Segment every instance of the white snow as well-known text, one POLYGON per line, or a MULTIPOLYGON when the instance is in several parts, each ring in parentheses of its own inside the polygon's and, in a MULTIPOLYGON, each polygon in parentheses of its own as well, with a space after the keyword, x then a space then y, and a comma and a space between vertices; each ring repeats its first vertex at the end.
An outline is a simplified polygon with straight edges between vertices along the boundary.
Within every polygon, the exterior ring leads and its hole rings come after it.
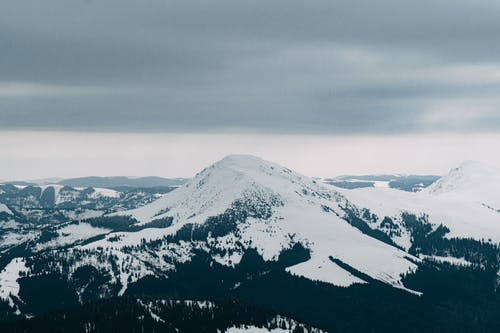
POLYGON ((20 231, 10 231, 0 236, 0 246, 3 250, 1 251, 6 251, 10 246, 14 246, 34 238, 39 235, 39 231, 22 231, 18 230, 20 231))
POLYGON ((105 239, 96 241, 83 246, 83 248, 88 249, 92 249, 100 247, 105 247, 103 248, 111 247, 120 248, 126 246, 132 246, 141 244, 141 240, 150 241, 160 239, 166 236, 174 234, 182 225, 176 225, 166 228, 151 228, 143 229, 139 231, 135 232, 116 232, 108 234, 105 239), (111 242, 109 239, 114 237, 119 236, 119 240, 111 242))
MULTIPOLYGON (((360 208, 367 208, 382 219, 387 216, 399 221, 402 212, 408 212, 421 216, 425 214, 429 216, 429 221, 436 225, 443 224, 451 230, 447 237, 469 237, 479 240, 490 240, 496 243, 500 242, 500 213, 490 207, 500 207, 500 183, 498 176, 492 170, 480 168, 474 163, 466 163, 465 165, 450 172, 450 176, 445 177, 428 188, 416 193, 401 191, 389 188, 337 189, 342 193, 353 203, 360 208), (494 206, 485 206, 486 203, 494 206)), ((400 244, 406 246, 409 244, 400 244)))
POLYGON ((253 326, 240 327, 236 327, 227 328, 226 333, 287 333, 291 332, 288 330, 277 328, 269 330, 266 328, 260 328, 253 326))
POLYGON ((70 220, 79 221, 87 219, 99 217, 103 215, 104 211, 100 210, 86 209, 75 209, 77 210, 66 211, 65 214, 70 220))
POLYGON ((389 188, 389 183, 391 182, 387 181, 371 181, 374 183, 374 187, 378 187, 389 188))
POLYGON ((52 185, 50 186, 54 187, 55 193, 55 205, 60 204, 64 202, 72 201, 79 197, 80 194, 78 190, 75 189, 66 191, 61 191, 64 186, 58 185, 52 185))
POLYGON ((241 261, 243 254, 239 252, 234 252, 230 254, 226 254, 225 256, 215 255, 213 258, 215 261, 222 265, 234 267, 236 265, 241 261))
POLYGON ((438 262, 448 263, 453 265, 462 266, 469 266, 473 264, 464 258, 458 258, 449 256, 443 257, 445 256, 438 256, 434 255, 432 256, 424 255, 420 255, 421 258, 425 258, 438 262))
POLYGON ((65 238, 69 241, 73 241, 85 239, 96 236, 101 234, 110 232, 109 229, 94 227, 86 223, 80 223, 78 224, 71 224, 64 227, 58 230, 58 232, 61 236, 61 238, 65 238))
MULTIPOLYGON (((314 211, 305 207, 295 206, 294 209, 287 209, 283 217, 282 223, 288 225, 286 229, 310 241, 310 246, 312 259, 311 267, 319 261, 324 262, 331 256, 374 278, 385 282, 397 287, 402 287, 401 275, 416 269, 416 265, 409 261, 404 257, 412 257, 406 253, 393 247, 368 236, 363 233, 332 213, 326 213, 319 208, 314 211)), ((338 284, 341 285, 345 283, 344 276, 339 276, 338 284)), ((331 276, 326 282, 336 284, 331 276)), ((322 272, 318 272, 318 276, 322 276, 322 272)), ((358 281, 353 279, 353 283, 358 281)))
MULTIPOLYGON (((46 189, 50 187, 54 188, 55 196, 55 205, 59 204, 77 199, 85 188, 78 187, 69 189, 62 191, 65 186, 57 184, 47 184, 40 186, 42 192, 46 189)), ((90 198, 96 199, 102 197, 117 198, 120 196, 120 192, 111 189, 103 188, 93 188, 94 191, 90 194, 90 198)))
POLYGON ((472 201, 492 208, 498 212, 500 209, 500 170, 487 165, 472 161, 468 161, 458 167, 451 170, 448 175, 441 178, 424 191, 429 194, 454 200, 472 201))
POLYGON ((20 288, 19 283, 16 281, 19 279, 21 271, 25 271, 28 269, 26 268, 24 258, 14 258, 0 273, 0 298, 8 301, 10 306, 14 307, 15 305, 11 296, 18 297, 20 288))
POLYGON ((137 301, 138 303, 139 304, 148 311, 152 319, 156 321, 157 322, 165 322, 163 319, 153 312, 153 307, 151 303, 149 304, 144 303, 143 301, 138 299, 137 301))
POLYGON ((347 287, 355 283, 366 283, 366 282, 356 277, 340 267, 329 259, 312 258, 309 261, 289 267, 286 270, 294 275, 301 276, 313 280, 321 281, 333 284, 342 287, 347 287))
POLYGON ((13 213, 5 204, 1 203, 0 204, 0 212, 4 212, 10 215, 13 215, 13 213))
MULTIPOLYGON (((388 188, 389 186, 390 181, 374 180, 361 179, 353 178, 345 179, 341 177, 342 178, 335 178, 332 180, 337 181, 351 183, 355 184, 358 183, 373 183, 373 187, 379 187, 388 188)), ((325 180, 319 180, 326 184, 330 183, 325 180)))
POLYGON ((100 228, 94 227, 86 223, 81 223, 77 224, 70 224, 61 228, 56 231, 59 236, 56 238, 45 243, 41 243, 37 244, 35 249, 38 250, 49 248, 57 247, 75 243, 75 242, 85 240, 90 238, 96 236, 109 233, 111 231, 110 229, 100 228))
POLYGON ((91 195, 92 198, 106 197, 113 198, 119 198, 121 193, 115 190, 103 188, 94 188, 94 192, 91 195))
POLYGON ((243 332, 271 333, 290 333, 294 332, 315 333, 326 333, 326 331, 321 330, 317 328, 311 327, 305 327, 298 322, 290 318, 281 316, 282 315, 276 315, 268 321, 266 326, 274 327, 278 327, 280 328, 268 329, 264 327, 260 328, 253 325, 243 325, 233 326, 224 332, 238 333, 243 332))
POLYGON ((0 221, 0 229, 15 229, 21 226, 22 225, 18 222, 15 222, 17 221, 10 219, 12 220, 4 221, 0 221))

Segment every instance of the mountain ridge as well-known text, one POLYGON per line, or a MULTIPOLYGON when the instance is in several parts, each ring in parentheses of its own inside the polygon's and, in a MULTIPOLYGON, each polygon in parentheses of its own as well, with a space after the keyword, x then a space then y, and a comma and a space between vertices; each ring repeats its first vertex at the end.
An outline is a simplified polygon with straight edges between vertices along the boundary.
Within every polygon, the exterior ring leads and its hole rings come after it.
POLYGON ((134 209, 108 212, 89 218, 81 218, 35 228, 30 239, 19 241, 16 246, 7 249, 0 261, 0 284, 5 287, 0 294, 0 303, 20 315, 36 314, 44 309, 42 299, 50 297, 36 287, 41 284, 54 285, 67 291, 70 301, 82 303, 98 298, 145 295, 157 296, 216 297, 236 296, 243 292, 249 298, 257 290, 266 298, 265 285, 279 289, 282 283, 290 283, 291 290, 298 283, 311 292, 320 288, 337 295, 349 295, 350 291, 367 295, 381 291, 413 302, 440 292, 429 288, 425 283, 441 271, 459 279, 474 274, 491 282, 500 267, 495 235, 492 231, 499 214, 474 202, 467 203, 420 192, 405 192, 389 188, 341 189, 302 175, 282 166, 253 156, 231 155, 204 169, 182 186, 134 209), (472 232, 477 224, 494 239, 486 241, 472 232), (470 219, 470 214, 459 218, 465 211, 487 219, 478 222, 470 219), (471 229, 457 230, 461 225, 471 229))

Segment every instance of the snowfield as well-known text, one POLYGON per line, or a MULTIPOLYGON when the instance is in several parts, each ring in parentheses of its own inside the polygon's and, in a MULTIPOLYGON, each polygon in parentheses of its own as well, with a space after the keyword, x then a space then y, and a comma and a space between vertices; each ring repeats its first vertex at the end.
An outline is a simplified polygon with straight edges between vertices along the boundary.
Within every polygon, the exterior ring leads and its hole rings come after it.
POLYGON ((18 297, 20 288, 17 280, 19 279, 21 271, 26 271, 27 269, 23 258, 14 258, 0 273, 0 299, 7 300, 11 307, 15 307, 13 297, 18 297))
POLYGON ((253 326, 248 326, 246 327, 232 327, 227 330, 226 329, 226 333, 289 333, 290 331, 291 330, 279 329, 278 328, 269 330, 266 328, 260 328, 253 326))
POLYGON ((45 243, 41 243, 37 244, 36 249, 38 251, 49 248, 54 248, 67 245, 72 244, 76 242, 88 239, 92 237, 108 233, 112 230, 108 229, 94 227, 86 223, 80 223, 78 224, 71 224, 57 230, 58 237, 45 243))
POLYGON ((437 181, 428 188, 423 191, 428 194, 437 197, 453 200, 473 202, 492 209, 496 211, 500 211, 500 170, 474 161, 468 161, 458 167, 451 170, 448 175, 437 181))
MULTIPOLYGON (((23 232, 13 231, 9 231, 0 236, 0 253, 5 252, 9 247, 14 246, 35 238, 41 233, 37 231, 29 231, 23 232)), ((11 222, 6 222, 9 223, 11 222)))
POLYGON ((361 284, 366 282, 356 277, 343 269, 329 259, 314 258, 310 260, 287 268, 286 270, 294 275, 301 276, 313 280, 322 281, 343 287, 347 287, 353 284, 357 283, 361 284))
POLYGON ((446 257, 433 255, 433 256, 424 255, 420 255, 419 257, 429 259, 437 262, 446 263, 459 266, 468 266, 472 265, 472 263, 463 258, 457 258, 448 256, 446 257))
POLYGON ((10 215, 13 215, 13 212, 4 204, 0 203, 0 212, 4 212, 10 215))
MULTIPOLYGON (((336 188, 358 207, 368 208, 372 212, 382 218, 386 216, 399 220, 403 212, 409 212, 419 216, 428 215, 430 222, 436 225, 443 224, 451 230, 445 237, 471 238, 490 241, 496 243, 500 243, 500 212, 493 207, 500 207, 500 171, 494 171, 489 168, 482 167, 476 163, 468 162, 458 168, 451 170, 449 175, 442 178, 428 188, 416 193, 401 191, 389 188, 363 188, 351 190, 336 188)), ((407 240, 398 243, 406 248, 410 245, 407 240)))

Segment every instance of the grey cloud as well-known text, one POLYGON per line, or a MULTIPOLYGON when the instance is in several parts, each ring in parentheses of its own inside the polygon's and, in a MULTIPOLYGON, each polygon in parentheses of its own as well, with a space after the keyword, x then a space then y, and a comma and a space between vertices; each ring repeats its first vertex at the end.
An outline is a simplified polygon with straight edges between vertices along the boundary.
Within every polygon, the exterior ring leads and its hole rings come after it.
POLYGON ((436 131, 500 131, 500 68, 498 34, 500 30, 500 4, 492 1, 441 0, 412 2, 392 1, 232 1, 226 0, 204 1, 117 0, 85 1, 51 0, 43 1, 3 1, 0 6, 0 129, 32 129, 98 131, 192 131, 196 132, 241 131, 332 133, 390 133, 436 131), (461 118, 452 122, 441 121, 447 117, 461 118))

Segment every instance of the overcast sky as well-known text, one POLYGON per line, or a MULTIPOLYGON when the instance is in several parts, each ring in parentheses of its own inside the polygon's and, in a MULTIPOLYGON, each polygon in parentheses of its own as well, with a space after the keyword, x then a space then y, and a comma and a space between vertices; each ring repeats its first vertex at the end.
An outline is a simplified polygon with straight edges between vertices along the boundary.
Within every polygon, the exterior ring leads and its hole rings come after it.
POLYGON ((349 1, 242 0, 180 1, 156 0, 10 0, 0 2, 0 161, 0 178, 100 174, 117 173, 172 175, 190 172, 202 164, 230 152, 258 153, 287 162, 309 174, 326 175, 330 170, 383 171, 398 166, 405 172, 425 170, 439 172, 461 159, 475 158, 500 164, 494 148, 500 146, 500 2, 495 0, 349 1), (118 169, 118 153, 139 140, 144 150, 158 149, 148 157, 134 152, 148 161, 132 161, 129 169, 118 169), (38 158, 35 169, 22 164, 39 153, 41 144, 52 159, 38 158), (326 148, 328 155, 345 150, 341 169, 332 157, 321 156, 326 148), (88 159, 75 165, 75 144, 88 159), (368 159, 360 160, 358 150, 361 146, 371 149, 368 159), (298 142, 308 142, 308 147, 300 156, 295 148, 298 142), (177 157, 178 168, 169 165, 153 168, 177 157), (88 141, 77 139, 89 132, 94 133, 88 141), (351 156, 340 144, 355 147, 351 156), (194 149, 202 150, 200 154, 178 154, 194 149), (112 138, 99 146, 97 138, 112 138), (428 157, 417 161, 410 159, 414 155, 428 157), (297 161, 307 157, 310 167, 297 161), (418 146, 423 140, 434 144, 418 146), (392 148, 399 154, 387 154, 392 148))

